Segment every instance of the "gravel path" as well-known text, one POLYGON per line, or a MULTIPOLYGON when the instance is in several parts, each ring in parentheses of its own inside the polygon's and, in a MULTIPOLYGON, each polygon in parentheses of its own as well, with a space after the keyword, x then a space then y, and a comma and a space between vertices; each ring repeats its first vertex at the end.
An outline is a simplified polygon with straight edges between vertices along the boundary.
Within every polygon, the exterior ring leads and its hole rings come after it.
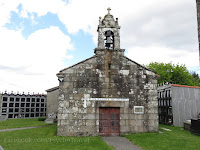
POLYGON ((112 136, 114 137, 110 136, 112 137, 101 137, 106 143, 113 147, 117 150, 142 150, 141 148, 137 147, 138 146, 132 144, 129 140, 123 137, 117 136, 112 136))

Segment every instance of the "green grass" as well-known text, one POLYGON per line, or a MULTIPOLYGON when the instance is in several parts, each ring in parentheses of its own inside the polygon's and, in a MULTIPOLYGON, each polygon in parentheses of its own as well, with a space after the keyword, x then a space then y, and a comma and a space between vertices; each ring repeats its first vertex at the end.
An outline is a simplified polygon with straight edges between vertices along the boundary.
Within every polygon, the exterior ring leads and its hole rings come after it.
POLYGON ((38 121, 38 119, 36 118, 32 119, 9 119, 4 121, 0 121, 0 130, 3 129, 15 128, 28 127, 35 126, 48 125, 43 122, 45 121, 38 121))
POLYGON ((200 148, 200 136, 197 136, 190 133, 190 131, 184 130, 184 129, 180 127, 176 127, 164 125, 160 125, 160 127, 171 129, 173 131, 167 131, 160 129, 158 129, 164 133, 142 133, 125 135, 123 136, 127 138, 132 142, 145 150, 199 150, 200 148))
POLYGON ((56 136, 57 130, 57 126, 55 125, 56 126, 51 126, 32 129, 21 130, 4 132, 0 132, 0 145, 6 150, 14 150, 12 149, 19 150, 70 150, 112 150, 112 147, 111 147, 104 142, 100 137, 62 137, 56 136))

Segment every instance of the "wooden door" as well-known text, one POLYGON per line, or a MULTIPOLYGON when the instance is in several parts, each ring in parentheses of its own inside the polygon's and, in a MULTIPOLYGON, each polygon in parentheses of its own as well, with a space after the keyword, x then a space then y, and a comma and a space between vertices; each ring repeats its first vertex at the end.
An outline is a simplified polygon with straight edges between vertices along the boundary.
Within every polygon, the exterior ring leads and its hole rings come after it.
POLYGON ((99 108, 99 132, 101 136, 119 136, 120 134, 120 108, 116 108, 111 107, 107 108, 99 108))

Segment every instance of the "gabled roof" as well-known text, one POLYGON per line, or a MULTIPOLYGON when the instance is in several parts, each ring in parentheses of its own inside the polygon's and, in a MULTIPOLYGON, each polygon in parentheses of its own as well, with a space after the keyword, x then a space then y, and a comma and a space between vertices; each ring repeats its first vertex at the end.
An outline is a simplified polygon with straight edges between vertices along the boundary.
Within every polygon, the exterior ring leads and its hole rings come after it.
MULTIPOLYGON (((138 63, 125 56, 122 56, 132 62, 145 69, 152 72, 156 73, 156 72, 138 63)), ((159 75, 158 74, 158 76, 159 76, 159 75)))
POLYGON ((68 67, 61 70, 59 71, 61 72, 68 69, 73 68, 75 66, 85 62, 93 58, 97 57, 97 55, 95 55, 91 57, 84 60, 73 65, 68 67))
MULTIPOLYGON (((62 72, 63 71, 74 67, 89 60, 94 58, 98 56, 96 55, 95 55, 91 57, 86 59, 71 66, 63 69, 59 71, 59 73, 57 73, 57 75, 62 72)), ((161 77, 157 74, 156 73, 156 71, 150 69, 138 63, 123 55, 121 56, 128 60, 143 68, 154 73, 155 73, 157 77, 161 77)), ((49 91, 50 90, 51 92, 51 89, 50 89, 46 90, 48 93, 49 91)))
POLYGON ((59 89, 59 86, 57 86, 46 90, 46 92, 51 92, 55 90, 59 89))

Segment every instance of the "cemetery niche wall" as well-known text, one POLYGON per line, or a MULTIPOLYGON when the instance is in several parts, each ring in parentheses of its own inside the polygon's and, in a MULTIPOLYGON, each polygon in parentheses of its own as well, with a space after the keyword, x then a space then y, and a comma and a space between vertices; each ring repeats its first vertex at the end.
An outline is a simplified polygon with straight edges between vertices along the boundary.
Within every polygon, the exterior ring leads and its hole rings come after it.
POLYGON ((120 27, 118 24, 118 19, 113 17, 110 13, 110 8, 108 8, 108 12, 103 19, 100 17, 97 31, 98 33, 98 45, 94 51, 95 55, 70 67, 61 70, 57 75, 59 81, 58 112, 58 130, 57 134, 60 136, 95 136, 100 135, 104 136, 117 135, 139 132, 154 132, 158 131, 158 114, 157 91, 157 81, 158 75, 153 71, 139 64, 124 56, 124 51, 126 50, 120 48, 120 27))

